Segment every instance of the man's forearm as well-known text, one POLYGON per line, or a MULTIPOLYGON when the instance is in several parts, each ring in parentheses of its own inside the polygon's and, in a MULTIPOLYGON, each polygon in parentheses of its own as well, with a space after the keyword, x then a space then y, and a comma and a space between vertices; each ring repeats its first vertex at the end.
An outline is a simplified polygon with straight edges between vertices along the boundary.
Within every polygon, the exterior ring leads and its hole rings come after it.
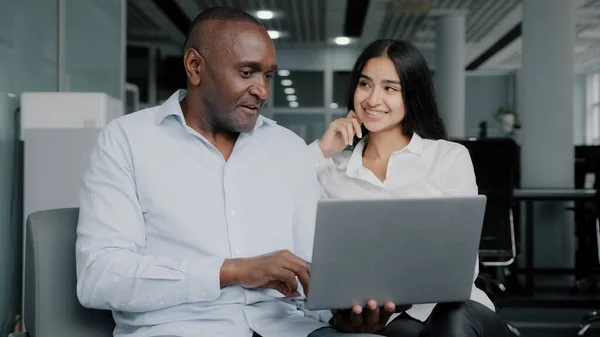
POLYGON ((108 310, 115 310, 131 312, 143 312, 156 310, 184 303, 212 301, 219 297, 221 293, 218 283, 219 267, 224 264, 220 258, 211 258, 195 259, 185 258, 178 260, 159 256, 139 255, 126 249, 116 249, 110 248, 94 249, 79 249, 77 256, 78 262, 78 277, 77 292, 80 302, 84 307, 108 310))

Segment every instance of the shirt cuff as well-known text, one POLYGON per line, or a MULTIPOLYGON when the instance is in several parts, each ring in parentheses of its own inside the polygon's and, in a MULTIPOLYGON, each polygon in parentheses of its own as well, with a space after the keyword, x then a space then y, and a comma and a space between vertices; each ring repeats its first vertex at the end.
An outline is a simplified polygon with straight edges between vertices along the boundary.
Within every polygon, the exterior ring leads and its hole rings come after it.
POLYGON ((321 174, 331 168, 334 164, 334 163, 331 157, 325 158, 318 144, 318 141, 315 141, 309 145, 309 151, 310 157, 316 170, 317 174, 321 174))
POLYGON ((313 311, 305 309, 304 310, 305 316, 309 317, 315 320, 325 324, 333 325, 332 323, 333 315, 331 311, 332 310, 323 310, 313 311))
POLYGON ((214 301, 218 299, 222 292, 221 287, 220 274, 221 268, 224 262, 224 258, 214 257, 205 257, 198 261, 193 261, 186 259, 185 265, 187 266, 188 276, 186 287, 187 301, 190 303, 197 302, 214 301))

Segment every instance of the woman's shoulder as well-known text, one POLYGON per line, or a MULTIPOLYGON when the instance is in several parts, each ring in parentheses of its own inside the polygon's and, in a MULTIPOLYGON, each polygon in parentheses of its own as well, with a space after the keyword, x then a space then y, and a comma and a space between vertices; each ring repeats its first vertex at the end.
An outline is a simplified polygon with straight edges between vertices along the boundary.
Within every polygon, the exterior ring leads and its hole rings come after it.
POLYGON ((464 156, 469 154, 468 149, 463 145, 457 142, 446 140, 440 139, 436 140, 428 139, 423 139, 424 144, 423 149, 423 153, 430 153, 436 156, 448 158, 448 159, 453 158, 464 156))
POLYGON ((336 154, 331 157, 333 162, 336 166, 342 166, 346 165, 349 161, 354 151, 350 150, 345 150, 336 154))

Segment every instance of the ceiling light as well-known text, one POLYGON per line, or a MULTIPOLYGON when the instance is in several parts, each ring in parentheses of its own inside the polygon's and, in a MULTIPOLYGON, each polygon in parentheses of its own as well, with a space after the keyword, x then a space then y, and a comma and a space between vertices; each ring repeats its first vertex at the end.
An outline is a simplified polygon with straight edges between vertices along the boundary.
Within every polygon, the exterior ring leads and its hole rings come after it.
POLYGON ((348 45, 350 42, 350 38, 344 36, 340 36, 335 38, 335 43, 338 45, 348 45))
POLYGON ((292 108, 295 108, 299 106, 298 102, 294 101, 290 101, 292 102, 289 102, 289 106, 292 108))
POLYGON ((272 11, 266 10, 261 10, 256 13, 257 17, 260 19, 268 20, 273 18, 274 17, 274 13, 272 11))
POLYGON ((338 109, 339 105, 336 103, 331 103, 330 106, 331 109, 338 109))
POLYGON ((297 100, 297 96, 293 95, 288 95, 287 98, 287 100, 293 102, 291 101, 295 101, 297 100))
POLYGON ((292 81, 288 79, 284 79, 281 81, 281 85, 284 86, 288 87, 292 85, 292 81))
POLYGON ((295 93, 295 89, 290 87, 284 89, 284 93, 288 95, 293 95, 295 93))
POLYGON ((271 38, 272 39, 276 39, 280 37, 281 35, 279 31, 271 30, 269 30, 268 33, 271 38))
POLYGON ((288 76, 290 75, 290 71, 286 69, 282 69, 278 70, 278 75, 284 77, 288 76))

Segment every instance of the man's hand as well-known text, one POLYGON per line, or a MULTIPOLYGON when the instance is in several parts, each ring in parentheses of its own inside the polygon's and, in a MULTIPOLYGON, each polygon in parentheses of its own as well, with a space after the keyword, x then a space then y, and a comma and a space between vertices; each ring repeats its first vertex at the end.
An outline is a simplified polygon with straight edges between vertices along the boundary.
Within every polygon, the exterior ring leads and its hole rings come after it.
POLYGON ((382 330, 386 325, 391 315, 395 313, 407 310, 410 307, 396 307, 394 303, 388 302, 383 307, 379 307, 376 302, 377 301, 370 300, 364 308, 357 305, 350 310, 332 310, 333 318, 332 324, 338 331, 348 333, 369 333, 373 334, 382 330))
POLYGON ((230 259, 226 260, 221 269, 221 287, 223 287, 236 284, 246 288, 271 288, 280 292, 285 296, 299 296, 297 277, 302 285, 305 293, 308 291, 308 285, 310 264, 287 250, 283 250, 272 253, 252 258, 236 259, 230 259))

